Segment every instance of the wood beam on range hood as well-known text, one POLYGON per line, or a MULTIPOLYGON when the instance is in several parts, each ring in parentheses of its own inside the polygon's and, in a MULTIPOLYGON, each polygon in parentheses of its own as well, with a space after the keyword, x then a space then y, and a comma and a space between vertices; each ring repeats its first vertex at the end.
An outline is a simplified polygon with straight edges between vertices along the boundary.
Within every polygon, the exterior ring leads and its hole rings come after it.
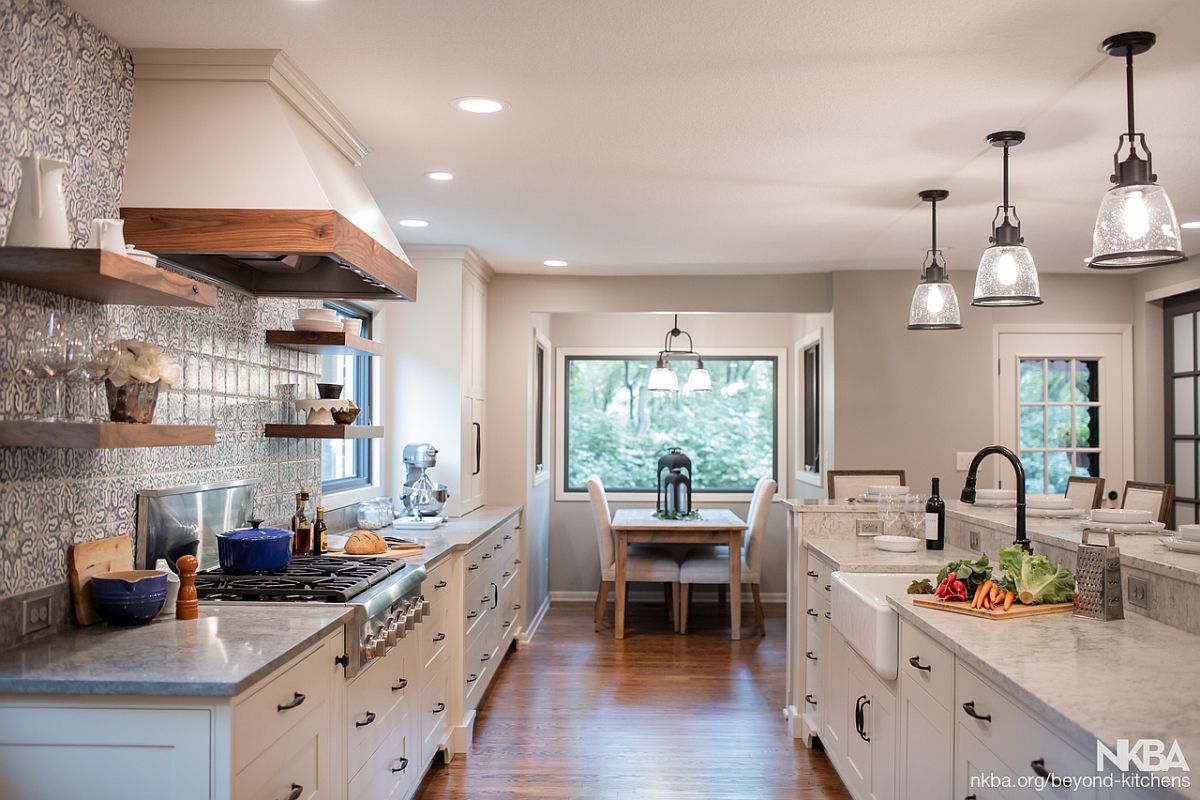
POLYGON ((126 239, 199 275, 258 296, 416 301, 417 274, 412 266, 334 210, 173 208, 121 208, 126 239))

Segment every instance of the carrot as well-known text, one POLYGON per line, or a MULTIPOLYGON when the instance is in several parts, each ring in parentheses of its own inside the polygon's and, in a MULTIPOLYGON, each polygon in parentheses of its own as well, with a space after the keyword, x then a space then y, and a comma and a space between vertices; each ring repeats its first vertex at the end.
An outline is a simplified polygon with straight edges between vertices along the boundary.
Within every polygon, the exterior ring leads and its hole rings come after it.
POLYGON ((980 607, 983 598, 988 596, 993 585, 994 585, 993 581, 989 580, 982 585, 979 598, 974 607, 980 607))
POLYGON ((991 604, 995 605, 1002 596, 1002 593, 997 584, 993 583, 989 592, 988 599, 991 604))
POLYGON ((983 607, 987 610, 991 610, 995 607, 990 593, 985 593, 983 600, 983 607))
POLYGON ((971 607, 975 608, 979 607, 981 597, 983 592, 984 586, 982 583, 977 588, 972 600, 971 607))
POLYGON ((1005 611, 1009 610, 1015 599, 1015 595, 1013 591, 1009 591, 1005 593, 1003 606, 1003 610, 1005 611))

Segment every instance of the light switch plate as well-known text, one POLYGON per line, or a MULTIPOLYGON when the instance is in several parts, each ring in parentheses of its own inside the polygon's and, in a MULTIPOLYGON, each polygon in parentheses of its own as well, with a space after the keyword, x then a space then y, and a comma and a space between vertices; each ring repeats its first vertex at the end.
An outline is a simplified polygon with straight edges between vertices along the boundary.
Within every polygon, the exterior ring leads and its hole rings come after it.
POLYGON ((974 457, 975 453, 967 452, 956 452, 956 470, 960 472, 965 472, 969 469, 971 462, 974 457))
POLYGON ((856 519, 856 536, 868 536, 873 537, 883 534, 883 523, 881 519, 863 518, 856 519))

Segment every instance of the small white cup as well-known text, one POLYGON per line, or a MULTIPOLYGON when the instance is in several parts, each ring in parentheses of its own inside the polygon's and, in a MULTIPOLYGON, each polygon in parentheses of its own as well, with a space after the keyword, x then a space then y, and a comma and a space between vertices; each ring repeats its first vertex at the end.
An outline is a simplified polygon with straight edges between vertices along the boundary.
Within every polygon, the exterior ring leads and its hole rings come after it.
POLYGON ((1178 526, 1178 536, 1181 540, 1195 542, 1200 542, 1200 524, 1189 524, 1178 526))
POLYGON ((88 244, 88 248, 97 248, 126 255, 126 246, 123 233, 124 219, 112 219, 96 218, 92 220, 88 244))
POLYGON ((342 321, 343 329, 345 333, 357 336, 361 333, 362 320, 356 319, 346 319, 342 321))

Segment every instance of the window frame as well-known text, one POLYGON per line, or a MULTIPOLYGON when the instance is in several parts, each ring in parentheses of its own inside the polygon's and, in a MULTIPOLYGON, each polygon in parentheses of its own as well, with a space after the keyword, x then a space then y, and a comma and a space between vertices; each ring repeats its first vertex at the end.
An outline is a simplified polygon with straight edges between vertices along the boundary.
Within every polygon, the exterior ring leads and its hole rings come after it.
MULTIPOLYGON (((566 400, 567 361, 574 358, 655 360, 660 350, 654 348, 606 347, 559 347, 554 350, 555 373, 553 379, 555 402, 554 491, 555 501, 586 502, 590 499, 586 489, 566 490, 567 438, 566 400)), ((738 348, 705 348, 700 349, 705 360, 746 359, 775 359, 775 399, 774 418, 775 430, 773 479, 781 487, 789 465, 788 439, 789 365, 789 348, 742 347, 738 348)), ((699 505, 717 502, 747 502, 754 491, 751 487, 743 490, 693 490, 695 502, 699 505)), ((630 501, 645 502, 655 496, 655 489, 607 491, 609 501, 630 501)))
POLYGON ((537 486, 550 479, 549 461, 554 449, 551 433, 551 405, 554 392, 553 359, 553 347, 550 341, 540 330, 534 329, 531 355, 530 394, 530 417, 529 424, 531 428, 529 463, 532 485, 537 486), (538 450, 541 444, 541 464, 538 450))
MULTIPOLYGON (((1111 448, 1102 442, 1096 446, 1080 445, 1077 435, 1078 429, 1079 409, 1094 408, 1106 415, 1109 411, 1100 399, 1100 372, 1103 362, 1103 358, 1087 356, 1055 356, 1021 355, 1017 357, 1016 374, 1018 395, 1016 399, 1017 425, 1017 454, 1024 467, 1027 463, 1025 454, 1036 453, 1042 457, 1042 488, 1036 494, 1057 494, 1050 484, 1050 455, 1063 452, 1068 456, 1072 470, 1069 477, 1103 477, 1102 473, 1077 475, 1076 455, 1093 455, 1100 460, 1100 470, 1106 464, 1111 448), (1050 362, 1069 362, 1071 379, 1069 383, 1071 389, 1070 400, 1054 401, 1049 398, 1050 362), (1021 440, 1022 415, 1025 408, 1040 408, 1042 415, 1042 442, 1040 447, 1025 447, 1021 440), (1050 409, 1066 409, 1070 411, 1071 444, 1067 446, 1050 446, 1050 409), (1020 396, 1022 366, 1027 362, 1039 362, 1042 376, 1040 400, 1026 400, 1020 396), (1096 400, 1077 400, 1074 393, 1078 386, 1076 378, 1079 362, 1093 364, 1096 371, 1096 400)), ((1095 437, 1101 436, 1102 426, 1098 423, 1094 432, 1095 437)))
POLYGON ((824 369, 825 347, 823 328, 818 327, 795 342, 794 348, 796 363, 796 439, 794 476, 796 480, 815 487, 825 486, 824 474, 829 465, 824 464, 826 454, 824 445, 825 403, 824 369), (808 391, 808 378, 805 360, 806 353, 815 348, 817 355, 815 390, 816 412, 815 428, 817 457, 817 470, 806 470, 806 456, 809 446, 807 407, 808 391))
MULTIPOLYGON (((321 482, 322 500, 328 504, 331 499, 343 500, 345 505, 355 502, 353 494, 375 489, 379 485, 378 452, 372 439, 354 439, 352 444, 355 469, 355 476, 321 482)), ((373 420, 376 401, 375 359, 365 354, 351 354, 356 363, 356 381, 353 394, 362 409, 360 419, 373 420)), ((360 335, 364 338, 371 338, 375 314, 371 309, 355 303, 329 300, 323 303, 324 308, 336 310, 340 315, 363 321, 360 335)), ((325 442, 321 442, 323 452, 325 442)))

